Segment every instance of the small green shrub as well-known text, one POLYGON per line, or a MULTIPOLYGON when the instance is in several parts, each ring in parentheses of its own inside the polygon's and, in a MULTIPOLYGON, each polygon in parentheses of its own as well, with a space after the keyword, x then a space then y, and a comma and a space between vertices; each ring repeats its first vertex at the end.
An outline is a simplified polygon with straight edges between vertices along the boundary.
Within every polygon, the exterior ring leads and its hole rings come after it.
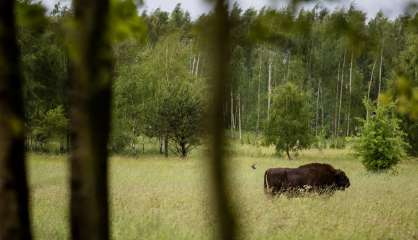
POLYGON ((405 154, 405 149, 408 144, 404 141, 405 133, 400 128, 400 121, 395 114, 394 104, 387 104, 389 105, 380 104, 376 107, 366 102, 364 103, 369 112, 374 114, 366 119, 360 119, 363 123, 359 136, 354 143, 354 147, 357 156, 361 158, 364 166, 370 171, 376 171, 389 169, 396 165, 405 154))

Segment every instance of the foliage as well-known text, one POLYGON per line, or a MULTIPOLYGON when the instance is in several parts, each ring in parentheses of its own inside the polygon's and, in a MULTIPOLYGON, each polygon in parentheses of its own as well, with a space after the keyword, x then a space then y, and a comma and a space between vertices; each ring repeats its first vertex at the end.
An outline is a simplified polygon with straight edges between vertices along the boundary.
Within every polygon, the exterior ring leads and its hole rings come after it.
POLYGON ((265 131, 266 143, 275 145, 277 152, 285 151, 289 159, 291 159, 290 154, 291 151, 297 151, 309 147, 312 141, 312 136, 309 124, 312 114, 311 109, 308 103, 308 95, 295 85, 291 83, 286 83, 286 84, 279 86, 274 90, 271 117, 268 121, 265 131))
POLYGON ((418 156, 418 120, 414 119, 410 119, 408 116, 404 116, 400 119, 402 119, 401 124, 401 128, 406 134, 405 140, 406 140, 410 147, 408 148, 407 149, 408 154, 412 156, 418 156))
MULTIPOLYGON (((382 97, 385 97, 389 99, 396 98, 396 108, 397 112, 401 115, 401 128, 407 135, 405 139, 411 147, 408 149, 408 153, 414 156, 418 156, 418 79, 415 79, 415 82, 410 79, 414 79, 406 76, 408 75, 400 75, 394 83, 394 87, 382 97)), ((406 68, 414 68, 409 64, 416 64, 406 61, 402 66, 406 68)))
POLYGON ((378 104, 376 108, 365 100, 365 104, 369 111, 373 113, 368 119, 362 119, 361 121, 363 125, 357 140, 355 142, 354 147, 357 156, 361 158, 364 166, 370 171, 376 171, 389 169, 396 165, 405 154, 405 149, 407 145, 404 140, 405 134, 400 127, 400 121, 394 111, 394 103, 387 104, 378 104))
MULTIPOLYGON (((231 26, 231 90, 224 117, 232 131, 237 131, 239 121, 242 133, 256 133, 256 139, 249 139, 246 134, 233 134, 234 139, 241 135, 241 141, 259 144, 260 132, 269 115, 268 102, 272 97, 268 89, 290 82, 300 87, 303 91, 315 93, 307 102, 315 113, 310 120, 309 128, 314 132, 323 131, 331 147, 345 148, 345 138, 355 134, 361 123, 354 119, 364 116, 366 112, 361 102, 366 95, 372 101, 388 89, 396 100, 403 121, 401 126, 408 135, 407 140, 411 146, 418 143, 416 130, 418 74, 416 68, 417 64, 418 34, 416 30, 418 15, 408 15, 392 19, 388 18, 381 12, 366 21, 366 15, 353 6, 348 8, 329 11, 319 6, 311 10, 286 8, 277 10, 270 8, 244 10, 236 3, 231 6, 230 14, 231 26)), ((115 58, 114 72, 113 125, 111 150, 116 151, 136 151, 139 138, 147 133, 145 121, 151 118, 163 92, 167 90, 168 82, 172 84, 190 85, 196 95, 205 96, 210 88, 204 83, 212 70, 206 50, 210 45, 204 32, 210 32, 210 21, 213 17, 213 12, 194 18, 178 4, 170 13, 159 9, 149 12, 139 12, 137 6, 141 5, 143 1, 125 0, 111 0, 110 21, 112 48, 115 58)), ((31 140, 42 139, 41 135, 32 136, 33 130, 41 128, 44 113, 60 105, 63 107, 65 117, 69 115, 69 93, 70 89, 68 55, 71 51, 65 46, 66 27, 71 25, 72 10, 58 3, 50 14, 37 2, 29 0, 19 0, 16 9, 18 24, 18 40, 22 56, 22 70, 24 78, 24 99, 26 107, 26 124, 31 140)))
POLYGON ((192 148, 199 144, 202 132, 203 110, 202 102, 198 96, 192 94, 191 89, 181 86, 167 89, 161 97, 161 100, 155 110, 155 113, 148 119, 148 130, 151 135, 158 136, 165 136, 173 147, 175 153, 182 157, 186 157, 192 148))
POLYGON ((122 41, 128 39, 134 39, 138 41, 143 41, 146 34, 146 25, 142 18, 138 14, 138 8, 142 1, 128 0, 112 0, 111 3, 110 19, 111 29, 111 34, 112 40, 117 42, 122 41))
POLYGON ((32 130, 32 135, 36 141, 44 147, 48 142, 53 141, 61 141, 67 136, 68 128, 68 120, 64 113, 64 108, 60 105, 55 108, 48 110, 42 118, 38 120, 38 122, 32 130))

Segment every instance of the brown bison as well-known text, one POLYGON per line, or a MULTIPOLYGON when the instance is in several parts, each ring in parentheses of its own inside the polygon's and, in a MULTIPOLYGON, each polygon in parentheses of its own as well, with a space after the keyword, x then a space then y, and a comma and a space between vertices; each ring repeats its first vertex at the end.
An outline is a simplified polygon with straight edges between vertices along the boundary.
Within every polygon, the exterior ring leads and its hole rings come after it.
POLYGON ((335 169, 330 164, 313 163, 303 165, 297 168, 271 168, 266 171, 264 177, 264 189, 266 193, 270 190, 273 195, 279 193, 279 194, 284 192, 297 193, 303 191, 313 191, 321 193, 327 191, 343 190, 350 186, 350 182, 343 170, 335 169))

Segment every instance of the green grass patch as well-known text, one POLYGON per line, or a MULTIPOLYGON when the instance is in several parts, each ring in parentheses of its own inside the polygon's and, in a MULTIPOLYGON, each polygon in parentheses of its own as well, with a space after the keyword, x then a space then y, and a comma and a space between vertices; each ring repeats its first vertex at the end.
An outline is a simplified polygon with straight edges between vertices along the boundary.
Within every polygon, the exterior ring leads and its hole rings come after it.
MULTIPOLYGON (((418 239, 418 163, 416 159, 402 161, 398 166, 396 172, 373 174, 366 172, 360 161, 355 159, 348 150, 314 150, 304 151, 292 162, 275 155, 274 149, 242 145, 232 151, 232 157, 229 161, 231 168, 232 195, 236 204, 242 239, 418 239), (325 162, 342 169, 346 172, 351 182, 350 188, 343 192, 339 191, 331 197, 314 196, 299 198, 280 197, 276 198, 267 197, 263 191, 263 176, 266 169, 272 167, 295 167, 310 162, 325 162), (256 171, 251 169, 253 162, 257 167, 256 171)), ((121 157, 115 156, 111 158, 111 213, 112 233, 113 239, 212 239, 215 222, 210 202, 207 174, 207 162, 201 149, 188 158, 184 160, 174 157, 167 158, 157 155, 152 155, 133 157, 121 157)), ((32 216, 35 235, 37 239, 69 239, 68 210, 68 164, 65 156, 57 156, 30 154, 29 159, 29 171, 32 202, 32 216)))

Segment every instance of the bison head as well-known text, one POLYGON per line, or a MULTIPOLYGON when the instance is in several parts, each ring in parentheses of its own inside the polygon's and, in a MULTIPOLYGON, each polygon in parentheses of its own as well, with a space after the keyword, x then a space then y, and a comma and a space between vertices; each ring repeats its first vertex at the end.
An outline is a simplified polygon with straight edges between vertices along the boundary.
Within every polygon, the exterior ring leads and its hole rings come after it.
POLYGON ((350 182, 348 178, 344 172, 340 170, 337 170, 335 177, 336 176, 335 182, 337 187, 338 188, 342 190, 349 187, 350 186, 350 182))

